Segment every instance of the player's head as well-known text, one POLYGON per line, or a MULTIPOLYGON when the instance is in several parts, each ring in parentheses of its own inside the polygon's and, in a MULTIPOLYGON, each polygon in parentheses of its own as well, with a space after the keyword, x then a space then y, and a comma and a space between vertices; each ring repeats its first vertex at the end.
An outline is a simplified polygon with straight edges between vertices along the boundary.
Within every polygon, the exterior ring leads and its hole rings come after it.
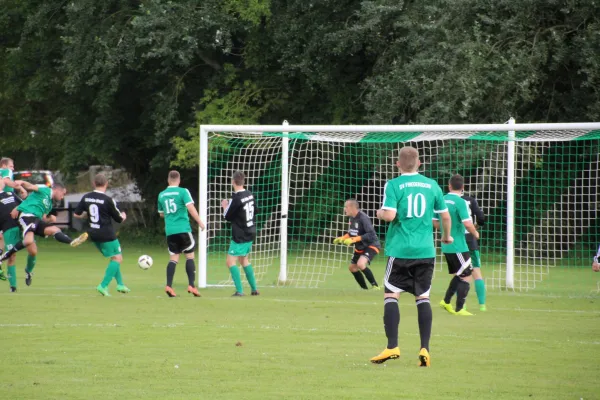
POLYGON ((449 190, 453 192, 462 192, 464 188, 464 179, 462 175, 457 174, 453 176, 452 176, 449 181, 449 190))
POLYGON ((244 173, 238 170, 233 173, 232 178, 232 186, 235 188, 241 188, 244 186, 245 182, 245 177, 244 173))
POLYGON ((355 217, 358 213, 359 209, 359 204, 357 200, 353 198, 346 200, 344 208, 345 215, 351 217, 355 217))
POLYGON ((397 163, 398 168, 400 169, 401 173, 411 173, 416 172, 421 164, 420 163, 418 150, 416 148, 409 146, 405 146, 400 150, 399 159, 397 163))
POLYGON ((11 158, 5 157, 4 157, 0 159, 0 168, 4 169, 8 169, 12 171, 14 171, 14 162, 11 158))
POLYGON ((95 188, 98 189, 106 189, 108 185, 108 181, 107 177, 103 174, 100 173, 95 176, 94 179, 93 183, 95 188))
POLYGON ((59 201, 63 200, 65 196, 67 191, 65 187, 62 183, 55 182, 52 187, 52 198, 55 200, 59 201))
POLYGON ((169 186, 179 186, 180 184, 180 173, 178 172, 179 171, 173 170, 169 172, 168 176, 168 180, 169 186))

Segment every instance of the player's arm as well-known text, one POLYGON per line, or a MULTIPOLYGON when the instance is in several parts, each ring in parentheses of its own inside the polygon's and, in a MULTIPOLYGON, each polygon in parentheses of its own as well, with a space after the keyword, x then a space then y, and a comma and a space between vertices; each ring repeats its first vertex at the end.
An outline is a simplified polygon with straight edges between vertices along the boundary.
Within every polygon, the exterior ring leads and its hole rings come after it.
POLYGON ((485 216, 476 199, 472 197, 471 205, 471 209, 474 215, 475 215, 475 219, 477 224, 477 226, 481 227, 484 226, 485 222, 485 216))
POLYGON ((352 238, 352 243, 355 243, 361 241, 366 245, 373 243, 377 240, 377 235, 375 231, 371 221, 369 217, 364 214, 361 214, 360 221, 362 227, 363 233, 359 236, 352 238))
POLYGON ((241 206, 242 204, 239 198, 234 197, 231 201, 224 200, 220 203, 223 209, 223 214, 224 218, 228 221, 233 221, 235 217, 237 211, 241 206))
POLYGON ((108 202, 108 208, 110 216, 118 223, 122 223, 126 220, 126 216, 125 212, 121 212, 118 208, 116 201, 113 198, 112 201, 108 202))
POLYGON ((438 215, 439 219, 441 220, 442 230, 442 236, 441 241, 445 244, 450 244, 454 241, 451 235, 451 218, 443 196, 443 193, 438 185, 437 188, 434 203, 434 213, 438 215))
POLYGON ((479 239, 479 234, 472 220, 471 216, 469 212, 469 207, 468 203, 464 200, 456 203, 458 212, 462 222, 468 232, 473 235, 474 239, 479 239))
POLYGON ((160 196, 157 201, 157 208, 160 218, 164 218, 164 209, 161 201, 160 200, 160 196))
POLYGON ((398 199, 393 187, 389 185, 389 181, 384 188, 384 194, 381 209, 377 210, 377 218, 384 221, 389 222, 393 221, 396 217, 397 213, 397 203, 398 199))
POLYGON ((186 206, 189 214, 197 223, 201 230, 205 230, 205 226, 203 222, 202 222, 198 213, 193 203, 188 203, 186 206))
POLYGON ((36 192, 39 191, 39 186, 25 181, 15 181, 15 183, 17 183, 19 187, 21 187, 27 191, 31 192, 34 191, 36 192))
POLYGON ((84 198, 85 200, 85 195, 79 202, 73 213, 74 218, 83 219, 87 218, 87 215, 85 203, 84 198))
POLYGON ((52 214, 47 214, 49 215, 44 215, 43 218, 42 218, 44 222, 51 224, 56 223, 57 217, 56 219, 56 215, 52 214))

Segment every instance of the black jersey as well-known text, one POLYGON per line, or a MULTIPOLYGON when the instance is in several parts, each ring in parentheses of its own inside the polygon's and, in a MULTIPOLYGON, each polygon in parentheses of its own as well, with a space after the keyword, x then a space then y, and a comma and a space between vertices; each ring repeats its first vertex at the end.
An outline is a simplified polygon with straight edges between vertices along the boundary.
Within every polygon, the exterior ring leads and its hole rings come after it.
POLYGON ((349 237, 354 237, 361 236, 361 241, 355 243, 355 250, 362 251, 371 246, 380 249, 381 245, 372 225, 370 218, 362 211, 359 210, 356 217, 350 217, 348 233, 349 237))
POLYGON ((4 232, 12 228, 19 227, 18 220, 11 218, 10 214, 13 209, 21 203, 21 200, 12 192, 0 192, 0 231, 4 232))
POLYGON ((120 210, 118 209, 116 201, 109 196, 102 192, 94 191, 84 195, 78 205, 75 211, 76 216, 87 212, 87 221, 88 227, 87 231, 92 241, 100 243, 108 242, 116 240, 116 236, 112 221, 113 220, 119 223, 123 221, 120 210))
POLYGON ((231 222, 232 226, 232 240, 237 243, 243 243, 253 241, 256 235, 255 216, 257 209, 257 205, 253 194, 247 190, 242 190, 237 192, 233 193, 232 198, 227 208, 224 212, 224 216, 226 220, 231 222))
MULTIPOLYGON (((469 211, 474 223, 481 227, 485 224, 485 216, 478 203, 475 198, 467 195, 463 195, 462 197, 467 203, 469 207, 469 211)), ((468 231, 465 231, 466 239, 468 247, 470 251, 479 250, 479 245, 478 240, 473 237, 468 231)))

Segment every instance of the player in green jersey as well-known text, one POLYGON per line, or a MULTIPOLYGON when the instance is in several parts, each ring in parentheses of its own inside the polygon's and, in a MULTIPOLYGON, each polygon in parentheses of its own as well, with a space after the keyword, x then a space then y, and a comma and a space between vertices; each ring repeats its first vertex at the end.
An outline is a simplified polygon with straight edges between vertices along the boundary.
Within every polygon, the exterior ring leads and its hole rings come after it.
POLYGON ((239 297, 243 296, 243 289, 239 267, 237 266, 238 262, 242 267, 251 288, 251 295, 256 296, 260 294, 257 289, 257 285, 254 270, 249 260, 249 255, 254 240, 256 236, 256 230, 255 217, 257 210, 257 205, 253 194, 248 190, 244 188, 245 180, 245 175, 240 171, 235 171, 232 176, 231 184, 234 191, 230 200, 222 200, 221 204, 224 218, 231 223, 232 236, 226 259, 226 264, 232 277, 236 290, 232 296, 239 297))
MULTIPOLYGON (((470 288, 470 284, 473 267, 468 245, 465 236, 465 229, 477 240, 479 236, 471 217, 468 204, 461 196, 464 186, 464 178, 460 175, 453 175, 449 182, 449 193, 443 197, 448 208, 452 221, 452 225, 450 234, 454 239, 453 243, 449 244, 442 243, 442 251, 446 259, 449 273, 453 275, 444 298, 439 304, 451 314, 466 316, 472 315, 464 305, 470 288), (454 293, 457 293, 456 309, 454 310, 450 302, 454 293)), ((434 216, 434 226, 439 230, 439 222, 434 216)))
MULTIPOLYGON (((15 189, 18 191, 21 198, 26 198, 27 193, 18 183, 14 182, 14 176, 13 178, 14 168, 14 161, 8 157, 0 158, 0 180, 3 184, 3 189, 0 189, 0 192, 5 192, 9 193, 14 194, 15 189)), ((0 227, 0 256, 5 246, 2 229, 0 227)), ((5 280, 7 279, 2 269, 2 262, 0 262, 0 280, 5 280)))
POLYGON ((36 185, 23 181, 17 181, 23 188, 31 192, 25 200, 11 212, 11 217, 18 220, 20 226, 22 231, 23 239, 14 245, 14 247, 1 256, 0 261, 8 259, 15 253, 27 247, 29 253, 32 258, 28 261, 26 271, 26 285, 31 285, 37 252, 37 248, 35 244, 35 235, 43 237, 52 236, 58 241, 75 247, 86 241, 88 236, 86 232, 76 239, 72 239, 61 231, 57 226, 51 224, 56 222, 56 216, 50 215, 53 200, 59 201, 63 199, 66 193, 65 187, 59 183, 55 183, 52 188, 42 185, 36 185))
POLYGON ((196 269, 194 260, 195 242, 193 237, 189 219, 189 214, 196 221, 201 230, 205 230, 205 225, 201 220, 195 206, 189 190, 180 187, 180 175, 178 171, 170 171, 168 175, 168 187, 158 195, 158 211, 160 215, 165 221, 165 230, 170 258, 167 268, 167 283, 165 289, 166 294, 170 297, 177 297, 173 287, 173 281, 176 268, 181 253, 185 254, 186 260, 186 271, 188 278, 188 292, 197 297, 201 297, 195 285, 195 271, 196 269))
POLYGON ((443 243, 451 244, 454 239, 450 236, 451 220, 439 185, 433 180, 417 173, 420 164, 418 150, 408 146, 401 149, 397 164, 402 175, 387 182, 385 186, 382 208, 376 212, 378 218, 390 223, 386 234, 385 251, 388 260, 384 282, 385 291, 384 300, 384 325, 388 342, 387 349, 371 359, 372 363, 382 363, 390 359, 400 358, 400 351, 398 345, 398 331, 400 319, 398 300, 401 292, 408 292, 415 296, 418 315, 418 321, 421 343, 419 355, 419 366, 430 367, 429 343, 431 334, 432 314, 429 298, 436 254, 433 235, 433 213, 440 215, 445 229, 442 238, 443 243))

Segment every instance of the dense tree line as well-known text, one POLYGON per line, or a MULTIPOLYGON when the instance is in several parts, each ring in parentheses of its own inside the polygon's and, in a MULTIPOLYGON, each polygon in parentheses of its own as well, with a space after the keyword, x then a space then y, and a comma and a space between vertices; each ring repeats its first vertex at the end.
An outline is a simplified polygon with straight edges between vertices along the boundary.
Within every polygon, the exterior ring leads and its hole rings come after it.
POLYGON ((476 123, 503 122, 511 115, 521 122, 600 121, 600 3, 589 0, 430 0, 426 1, 288 0, 144 0, 3 0, 0 9, 0 148, 3 154, 18 154, 21 166, 32 166, 34 158, 42 166, 74 173, 94 162, 124 166, 138 182, 143 192, 153 198, 171 163, 190 169, 188 185, 196 181, 198 123, 280 123, 284 118, 294 123, 354 124, 359 123, 476 123))

